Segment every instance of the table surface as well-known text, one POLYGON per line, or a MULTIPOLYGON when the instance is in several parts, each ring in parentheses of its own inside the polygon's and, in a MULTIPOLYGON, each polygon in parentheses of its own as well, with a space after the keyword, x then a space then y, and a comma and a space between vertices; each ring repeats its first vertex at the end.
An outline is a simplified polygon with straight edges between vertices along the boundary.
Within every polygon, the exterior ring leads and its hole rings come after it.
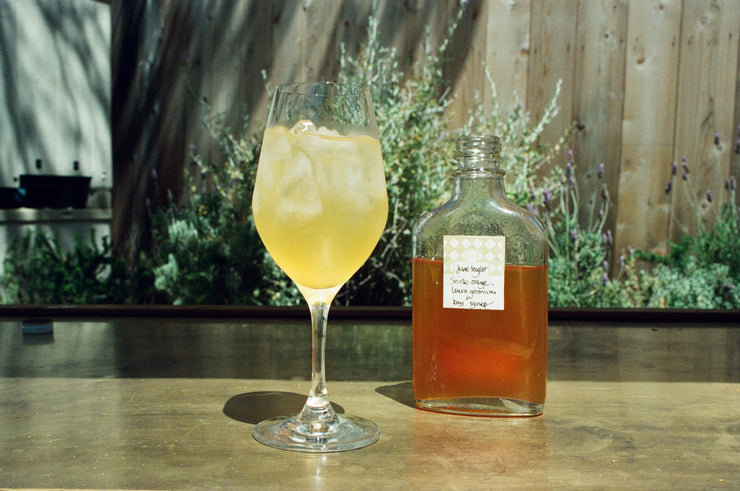
POLYGON ((333 454, 305 454, 271 449, 252 440, 251 429, 261 419, 299 411, 310 385, 310 330, 307 318, 229 319, 166 318, 56 319, 52 335, 23 335, 19 318, 0 318, 0 488, 95 488, 144 489, 227 488, 350 489, 424 488, 445 489, 514 488, 740 488, 740 328, 732 323, 683 323, 551 321, 549 331, 548 395, 543 416, 532 418, 481 418, 438 414, 414 409, 411 382, 411 327, 409 319, 349 318, 330 320, 327 344, 328 391, 338 411, 367 417, 381 426, 381 441, 365 449, 333 454))

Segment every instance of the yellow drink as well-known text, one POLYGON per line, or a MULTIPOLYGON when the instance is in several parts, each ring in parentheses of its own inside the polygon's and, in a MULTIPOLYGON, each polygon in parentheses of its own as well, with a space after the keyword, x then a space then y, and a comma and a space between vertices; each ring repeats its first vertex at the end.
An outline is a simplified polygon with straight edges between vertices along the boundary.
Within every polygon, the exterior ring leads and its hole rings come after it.
POLYGON ((368 136, 342 136, 323 128, 316 130, 310 122, 301 121, 292 130, 279 126, 269 128, 265 131, 252 202, 255 225, 266 248, 279 267, 298 285, 315 289, 332 288, 344 284, 368 258, 377 243, 387 220, 388 206, 384 172, 379 140, 368 136))

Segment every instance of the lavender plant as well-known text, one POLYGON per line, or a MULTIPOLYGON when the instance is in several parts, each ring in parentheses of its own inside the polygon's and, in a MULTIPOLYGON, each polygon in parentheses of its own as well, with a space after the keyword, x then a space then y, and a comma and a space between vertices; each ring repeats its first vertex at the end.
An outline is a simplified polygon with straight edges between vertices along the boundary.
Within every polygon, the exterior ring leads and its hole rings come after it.
MULTIPOLYGON (((581 201, 580 190, 576 177, 576 165, 572 151, 568 151, 568 159, 564 169, 556 169, 557 183, 556 192, 548 188, 542 192, 542 214, 547 228, 550 249, 549 272, 549 302, 551 307, 617 307, 626 300, 617 280, 609 277, 613 238, 611 230, 605 228, 610 202, 608 190, 603 181, 588 199, 588 222, 583 224, 579 219, 581 201)), ((597 179, 601 182, 604 168, 602 163, 597 170, 597 179)), ((620 258, 620 277, 625 258, 620 258)))
MULTIPOLYGON (((689 227, 679 224, 685 235, 676 243, 672 243, 670 253, 663 256, 630 248, 618 257, 614 266, 610 251, 612 233, 604 228, 609 206, 609 194, 603 185, 600 196, 591 196, 589 219, 584 225, 578 222, 580 195, 574 174, 576 167, 571 152, 565 170, 559 171, 561 186, 558 191, 544 190, 542 197, 543 214, 549 231, 551 253, 549 277, 550 281, 550 305, 554 307, 637 308, 740 308, 740 251, 736 248, 740 240, 740 211, 735 200, 737 184, 734 177, 727 177, 724 186, 724 198, 710 226, 706 225, 701 211, 718 199, 719 193, 709 190, 699 193, 693 188, 688 164, 685 158, 672 166, 673 180, 665 185, 666 194, 680 190, 695 210, 697 234, 688 233, 689 227), (654 263, 650 268, 638 268, 638 260, 654 263), (697 198, 702 193, 703 201, 697 198)), ((740 129, 735 151, 740 152, 740 129)), ((600 167, 597 176, 601 176, 604 167, 600 167)), ((715 136, 715 144, 719 145, 719 136, 715 136)))
POLYGON ((550 193, 559 191, 561 184, 557 170, 551 168, 552 163, 572 134, 574 125, 567 127, 557 141, 550 145, 542 145, 542 134, 546 127, 555 119, 559 112, 558 100, 561 92, 562 80, 557 82, 552 96, 538 121, 532 123, 531 116, 525 109, 517 94, 513 94, 513 105, 508 114, 504 114, 500 106, 496 85, 492 75, 488 67, 483 67, 491 97, 491 108, 487 109, 480 94, 476 93, 465 125, 461 130, 461 134, 493 134, 501 137, 501 167, 506 172, 505 179, 507 192, 511 198, 519 204, 534 209, 537 199, 537 195, 547 189, 550 193))
MULTIPOLYGON (((691 203, 695 213, 696 233, 692 235, 684 224, 678 223, 679 228, 684 231, 680 241, 670 244, 669 254, 663 255, 639 251, 637 256, 655 265, 652 269, 641 273, 640 278, 646 307, 713 308, 740 308, 740 249, 740 213, 736 198, 737 181, 732 175, 725 179, 723 193, 709 189, 700 193, 694 188, 687 159, 683 157, 679 166, 677 162, 672 163, 672 180, 665 185, 665 193, 672 193, 679 189, 684 199, 691 203), (720 195, 722 199, 708 226, 699 211, 705 207, 701 204, 712 205, 720 195), (704 197, 704 204, 696 198, 701 193, 704 197)), ((740 154, 740 127, 734 151, 740 154)), ((715 145, 721 145, 720 134, 715 134, 715 145)), ((716 208, 707 206, 711 211, 716 208)))

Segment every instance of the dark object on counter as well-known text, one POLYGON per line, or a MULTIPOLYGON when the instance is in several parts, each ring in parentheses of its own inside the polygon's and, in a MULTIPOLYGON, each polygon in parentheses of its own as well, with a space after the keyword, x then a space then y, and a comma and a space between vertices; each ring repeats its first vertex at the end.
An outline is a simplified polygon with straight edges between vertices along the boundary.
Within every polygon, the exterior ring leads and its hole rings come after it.
POLYGON ((22 205, 31 208, 85 208, 90 190, 91 177, 87 176, 30 175, 20 175, 20 188, 26 191, 22 205))
POLYGON ((25 191, 14 187, 0 187, 0 209, 14 209, 23 206, 24 196, 25 191))
POLYGON ((49 318, 41 318, 39 319, 26 319, 22 321, 22 330, 23 334, 48 334, 53 332, 53 328, 54 324, 53 320, 49 318))

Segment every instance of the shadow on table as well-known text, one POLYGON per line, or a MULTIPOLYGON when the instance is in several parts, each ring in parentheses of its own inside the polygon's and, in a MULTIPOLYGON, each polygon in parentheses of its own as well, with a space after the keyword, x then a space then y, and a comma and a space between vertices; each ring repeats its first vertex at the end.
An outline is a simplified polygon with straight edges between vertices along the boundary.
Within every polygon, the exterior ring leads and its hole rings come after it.
MULTIPOLYGON (((228 400, 223 409, 223 413, 227 416, 238 421, 251 424, 257 424, 264 420, 280 416, 291 416, 300 412, 308 396, 290 392, 272 391, 260 391, 235 395, 228 400)), ((340 414, 344 413, 344 408, 332 402, 335 411, 340 414)))
POLYGON ((407 381, 400 383, 378 387, 376 390, 377 393, 409 407, 414 408, 415 404, 413 393, 412 382, 407 381))

